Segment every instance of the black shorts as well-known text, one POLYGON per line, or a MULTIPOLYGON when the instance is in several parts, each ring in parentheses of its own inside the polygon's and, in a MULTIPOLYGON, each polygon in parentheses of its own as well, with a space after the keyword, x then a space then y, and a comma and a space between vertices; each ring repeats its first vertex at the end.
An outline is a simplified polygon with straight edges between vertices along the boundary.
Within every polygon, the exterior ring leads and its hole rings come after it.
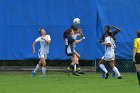
POLYGON ((136 53, 135 58, 136 61, 135 64, 140 64, 140 53, 136 53))
POLYGON ((73 51, 70 53, 68 53, 66 49, 65 50, 66 55, 70 58, 72 58, 76 55, 75 54, 73 51))

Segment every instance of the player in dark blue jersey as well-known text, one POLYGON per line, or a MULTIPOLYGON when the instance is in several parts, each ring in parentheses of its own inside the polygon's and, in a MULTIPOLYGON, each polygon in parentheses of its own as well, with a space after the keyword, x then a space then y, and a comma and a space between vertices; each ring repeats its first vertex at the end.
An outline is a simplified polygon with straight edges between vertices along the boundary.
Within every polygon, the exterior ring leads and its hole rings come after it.
MULTIPOLYGON (((80 43, 84 38, 79 39, 81 40, 75 40, 72 36, 74 33, 73 29, 69 28, 69 29, 65 31, 63 35, 65 43, 65 47, 66 45, 65 49, 66 55, 70 58, 72 62, 71 61, 70 69, 74 70, 73 71, 73 75, 79 76, 80 75, 76 72, 76 68, 73 67, 77 64, 78 60, 78 59, 74 51, 74 48, 75 44, 80 43)), ((68 74, 69 76, 69 71, 68 74)))
MULTIPOLYGON (((100 39, 100 43, 104 42, 106 36, 106 32, 109 31, 113 32, 112 33, 112 37, 114 40, 115 41, 116 41, 116 37, 115 37, 118 33, 118 32, 122 31, 120 29, 114 26, 105 26, 105 32, 100 39), (111 30, 116 30, 114 31, 111 30)), ((106 77, 105 76, 105 73, 103 73, 99 76, 102 78, 106 77)), ((115 78, 115 73, 113 71, 112 78, 115 78)), ((115 63, 113 64, 116 64, 115 59, 114 61, 115 63)), ((115 47, 116 49, 116 44, 115 47)))

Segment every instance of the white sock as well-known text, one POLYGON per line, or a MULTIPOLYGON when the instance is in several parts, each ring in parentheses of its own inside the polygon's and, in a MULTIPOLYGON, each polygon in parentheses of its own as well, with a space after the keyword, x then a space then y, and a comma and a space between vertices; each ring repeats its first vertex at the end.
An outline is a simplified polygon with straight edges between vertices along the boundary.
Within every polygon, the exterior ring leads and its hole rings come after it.
POLYGON ((102 70, 106 73, 108 73, 108 72, 104 65, 102 64, 99 65, 102 70))
POLYGON ((76 71, 76 64, 74 64, 74 71, 76 71))
POLYGON ((36 73, 39 68, 40 68, 39 64, 37 64, 35 69, 34 72, 36 73))
POLYGON ((46 75, 46 68, 42 67, 42 74, 45 75, 46 75))
POLYGON ((121 75, 116 67, 114 65, 113 71, 116 72, 114 73, 118 75, 118 77, 121 76, 121 75))

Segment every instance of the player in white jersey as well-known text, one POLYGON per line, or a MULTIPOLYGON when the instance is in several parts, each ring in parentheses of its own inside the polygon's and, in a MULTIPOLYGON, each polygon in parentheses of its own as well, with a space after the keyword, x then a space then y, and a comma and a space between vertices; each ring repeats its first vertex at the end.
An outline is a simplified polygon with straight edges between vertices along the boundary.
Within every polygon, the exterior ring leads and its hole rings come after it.
MULTIPOLYGON (((116 37, 115 37, 121 30, 121 29, 115 26, 105 26, 105 32, 108 31, 112 31, 112 37, 114 41, 116 41, 116 37)), ((100 39, 100 43, 104 42, 106 35, 106 33, 104 33, 100 39)), ((100 78, 105 78, 105 73, 103 72, 100 76, 100 78)), ((113 78, 115 78, 116 75, 115 72, 113 72, 112 77, 113 78)), ((116 61, 114 61, 115 63, 113 64, 116 64, 116 61)), ((114 49, 116 50, 116 48, 114 49)), ((116 53, 116 51, 114 52, 116 53)), ((115 44, 114 43, 114 45, 115 45, 115 44)))
POLYGON ((107 79, 109 75, 109 73, 105 67, 105 65, 104 67, 105 62, 109 62, 110 66, 113 70, 118 76, 118 79, 122 79, 121 75, 117 68, 116 68, 114 64, 115 58, 115 51, 114 53, 115 49, 115 42, 111 36, 112 36, 112 32, 108 31, 106 33, 105 41, 101 44, 105 45, 105 53, 101 60, 99 61, 99 65, 100 67, 105 73, 106 74, 105 79, 107 79))
MULTIPOLYGON (((76 25, 72 25, 71 28, 72 30, 73 28, 74 34, 72 36, 74 40, 77 40, 77 38, 79 35, 82 39, 84 37, 85 38, 83 35, 82 30, 77 27, 76 25)), ((79 64, 80 54, 74 49, 74 52, 77 58, 78 58, 77 63, 74 67, 76 69, 77 68, 78 73, 81 74, 85 74, 83 71, 82 72, 79 64)), ((69 66, 67 70, 70 70, 70 68, 69 66)), ((75 44, 74 48, 77 46, 75 44)))
POLYGON ((33 53, 37 53, 36 52, 35 46, 37 42, 40 42, 40 48, 38 52, 39 62, 36 66, 36 68, 35 68, 33 72, 32 70, 32 77, 35 77, 37 71, 41 66, 42 68, 42 72, 44 79, 46 76, 46 63, 47 55, 49 52, 49 46, 51 42, 51 40, 50 35, 46 35, 46 31, 44 29, 40 29, 39 32, 41 35, 41 36, 36 39, 33 43, 32 45, 33 51, 33 53))

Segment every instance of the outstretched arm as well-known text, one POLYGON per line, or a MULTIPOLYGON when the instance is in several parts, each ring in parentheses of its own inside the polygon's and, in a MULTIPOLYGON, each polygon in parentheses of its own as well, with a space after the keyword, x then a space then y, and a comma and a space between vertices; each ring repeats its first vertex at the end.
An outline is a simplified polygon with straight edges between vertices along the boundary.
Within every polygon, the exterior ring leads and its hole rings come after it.
POLYGON ((84 37, 79 40, 75 40, 74 43, 74 44, 78 44, 79 43, 84 39, 86 38, 84 37))
POLYGON ((121 31, 121 29, 115 26, 113 26, 111 27, 115 29, 114 33, 113 31, 113 36, 114 38, 116 34, 119 34, 117 33, 121 31))
POLYGON ((136 62, 135 58, 136 52, 136 48, 134 46, 133 51, 133 62, 136 62))

